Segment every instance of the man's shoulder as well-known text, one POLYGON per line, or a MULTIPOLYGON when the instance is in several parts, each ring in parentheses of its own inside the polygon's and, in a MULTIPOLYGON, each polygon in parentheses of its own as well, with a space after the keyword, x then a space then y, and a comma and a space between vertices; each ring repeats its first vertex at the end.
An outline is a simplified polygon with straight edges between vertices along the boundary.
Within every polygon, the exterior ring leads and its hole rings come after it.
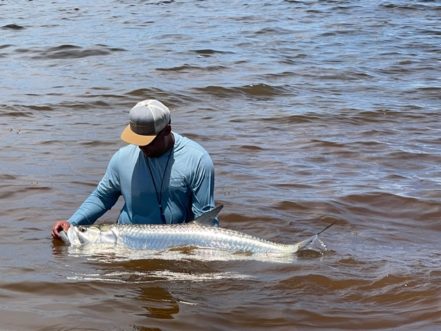
POLYGON ((177 145, 175 151, 175 165, 179 168, 185 172, 193 173, 195 171, 202 168, 209 169, 213 169, 213 163, 211 158, 208 152, 198 143, 188 138, 182 136, 178 136, 176 140, 177 145))
POLYGON ((138 155, 140 150, 139 150, 138 146, 129 144, 119 148, 115 153, 116 154, 125 155, 123 156, 134 155, 138 155))
POLYGON ((191 155, 195 156, 199 156, 208 155, 208 152, 197 142, 189 138, 176 133, 174 133, 176 142, 176 151, 179 152, 184 152, 187 156, 191 155))
POLYGON ((134 145, 127 145, 118 149, 114 154, 112 158, 116 162, 120 160, 127 160, 132 158, 137 159, 140 151, 138 147, 134 145))

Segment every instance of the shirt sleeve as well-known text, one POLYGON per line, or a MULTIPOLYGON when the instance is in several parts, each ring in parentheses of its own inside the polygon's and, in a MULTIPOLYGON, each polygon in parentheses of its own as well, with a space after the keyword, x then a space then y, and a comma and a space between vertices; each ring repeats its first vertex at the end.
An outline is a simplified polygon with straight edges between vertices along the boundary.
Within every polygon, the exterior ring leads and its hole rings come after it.
MULTIPOLYGON (((191 182, 192 198, 192 211, 195 218, 208 211, 215 207, 214 200, 214 191, 215 175, 213 163, 208 153, 205 153, 200 159, 196 168, 193 174, 193 177, 191 182)), ((216 218, 213 223, 213 225, 218 225, 219 223, 218 219, 216 218)))
POLYGON ((107 211, 111 209, 118 199, 121 194, 119 177, 118 174, 118 157, 119 153, 117 151, 110 161, 105 174, 94 191, 89 196, 82 204, 76 212, 69 218, 69 222, 73 225, 88 225, 92 224, 107 211))

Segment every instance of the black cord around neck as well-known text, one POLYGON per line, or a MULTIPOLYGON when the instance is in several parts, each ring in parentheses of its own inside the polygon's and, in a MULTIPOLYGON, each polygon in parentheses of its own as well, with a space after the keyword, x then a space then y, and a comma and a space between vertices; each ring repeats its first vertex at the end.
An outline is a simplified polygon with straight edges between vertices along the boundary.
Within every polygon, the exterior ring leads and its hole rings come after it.
POLYGON ((153 174, 150 163, 150 158, 147 157, 147 164, 153 184, 155 191, 155 193, 158 204, 160 211, 161 220, 163 224, 167 224, 162 204, 162 200, 163 186, 166 173, 171 156, 173 150, 173 146, 171 149, 170 147, 169 156, 168 154, 166 165, 163 172, 160 185, 160 189, 158 192, 157 187, 153 174))

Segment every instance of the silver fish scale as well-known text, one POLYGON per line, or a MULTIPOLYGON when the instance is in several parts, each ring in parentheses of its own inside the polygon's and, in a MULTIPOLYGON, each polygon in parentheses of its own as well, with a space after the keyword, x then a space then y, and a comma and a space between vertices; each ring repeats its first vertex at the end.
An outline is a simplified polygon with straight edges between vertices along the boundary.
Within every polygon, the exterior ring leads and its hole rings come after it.
POLYGON ((232 251, 241 251, 255 253, 293 253, 297 251, 298 245, 286 245, 276 243, 232 230, 221 228, 187 224, 181 225, 177 225, 112 225, 111 230, 117 237, 118 243, 130 248, 137 249, 146 249, 159 250, 173 247, 188 246, 195 246, 203 248, 208 248, 232 251))

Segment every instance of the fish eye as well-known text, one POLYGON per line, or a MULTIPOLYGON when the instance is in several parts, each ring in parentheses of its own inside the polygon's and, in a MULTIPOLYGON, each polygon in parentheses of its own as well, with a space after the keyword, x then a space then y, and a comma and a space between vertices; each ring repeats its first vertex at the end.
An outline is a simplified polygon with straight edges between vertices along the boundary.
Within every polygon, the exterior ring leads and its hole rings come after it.
POLYGON ((77 228, 79 229, 78 230, 81 232, 86 232, 87 230, 85 227, 81 226, 77 228))

